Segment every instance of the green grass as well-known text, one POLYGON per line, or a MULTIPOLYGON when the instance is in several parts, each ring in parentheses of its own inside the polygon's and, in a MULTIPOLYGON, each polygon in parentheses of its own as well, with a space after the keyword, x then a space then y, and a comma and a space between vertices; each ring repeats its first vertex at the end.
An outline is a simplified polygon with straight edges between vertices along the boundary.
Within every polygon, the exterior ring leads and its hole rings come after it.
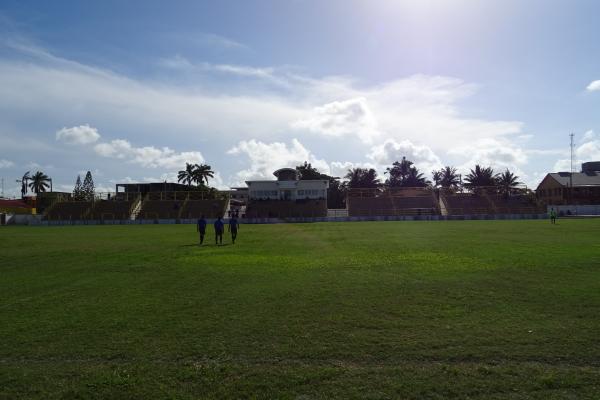
POLYGON ((554 227, 547 221, 459 221, 242 225, 238 244, 215 247, 210 234, 207 246, 198 248, 193 225, 169 225, 50 227, 9 227, 0 229, 0 399, 99 398, 298 398, 519 399, 598 398, 600 391, 600 220, 562 220, 554 227))

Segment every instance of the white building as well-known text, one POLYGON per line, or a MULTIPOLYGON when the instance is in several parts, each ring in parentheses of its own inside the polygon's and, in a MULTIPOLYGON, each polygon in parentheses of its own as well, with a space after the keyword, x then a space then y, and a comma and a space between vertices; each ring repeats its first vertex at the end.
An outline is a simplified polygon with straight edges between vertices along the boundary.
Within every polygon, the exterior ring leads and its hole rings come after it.
POLYGON ((277 178, 277 180, 246 181, 248 187, 250 200, 288 200, 293 201, 307 199, 327 199, 327 191, 329 184, 329 180, 299 180, 298 175, 296 170, 292 168, 282 168, 273 173, 277 178))

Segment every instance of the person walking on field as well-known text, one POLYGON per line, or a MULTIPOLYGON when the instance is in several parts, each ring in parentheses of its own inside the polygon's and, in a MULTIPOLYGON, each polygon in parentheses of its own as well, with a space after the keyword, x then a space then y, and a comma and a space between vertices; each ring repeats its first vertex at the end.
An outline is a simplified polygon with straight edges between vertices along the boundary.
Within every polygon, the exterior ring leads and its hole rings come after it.
POLYGON ((235 243, 239 226, 239 223, 235 215, 235 213, 229 220, 228 230, 231 234, 232 242, 232 244, 236 244, 235 243))
POLYGON ((218 216, 216 221, 214 222, 215 236, 215 244, 222 244, 223 238, 224 224, 221 216, 218 216))
POLYGON ((556 212, 553 207, 552 209, 551 207, 550 216, 551 222, 552 224, 556 224, 557 213, 556 212))
POLYGON ((202 215, 200 219, 197 220, 197 232, 199 232, 200 240, 200 245, 202 245, 206 231, 207 222, 206 221, 204 215, 202 215))

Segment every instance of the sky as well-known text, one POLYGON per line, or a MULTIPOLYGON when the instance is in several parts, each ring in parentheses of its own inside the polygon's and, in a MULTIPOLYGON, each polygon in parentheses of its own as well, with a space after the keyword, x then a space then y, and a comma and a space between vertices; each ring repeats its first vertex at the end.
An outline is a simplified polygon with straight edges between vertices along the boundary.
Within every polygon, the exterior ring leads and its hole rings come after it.
POLYGON ((188 162, 209 164, 217 172, 210 185, 225 189, 251 179, 274 179, 272 171, 308 161, 322 172, 342 177, 352 167, 373 167, 383 176, 386 167, 405 156, 430 178, 431 171, 450 164, 464 174, 477 164, 514 171, 528 187, 535 188, 546 173, 570 170, 569 133, 575 133, 575 169, 581 162, 600 160, 600 28, 600 2, 588 0, 418 0, 171 1, 104 1, 100 2, 3 0, 0 4, 0 176, 4 181, 4 196, 18 196, 21 187, 16 181, 27 171, 42 171, 52 178, 54 190, 72 191, 77 175, 91 170, 98 191, 113 191, 116 183, 176 180, 176 174, 188 162))

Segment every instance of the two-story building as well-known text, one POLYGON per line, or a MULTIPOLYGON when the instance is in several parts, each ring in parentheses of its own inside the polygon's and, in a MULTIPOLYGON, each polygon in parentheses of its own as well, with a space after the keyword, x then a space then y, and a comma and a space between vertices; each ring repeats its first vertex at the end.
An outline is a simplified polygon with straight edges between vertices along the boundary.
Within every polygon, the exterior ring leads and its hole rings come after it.
POLYGON ((293 201, 297 200, 314 199, 327 200, 327 190, 329 186, 329 180, 299 180, 297 171, 292 168, 283 168, 272 173, 276 176, 277 180, 268 180, 246 181, 248 188, 248 195, 250 200, 288 200, 293 201))
POLYGON ((600 161, 583 163, 581 172, 560 172, 547 174, 538 186, 536 190, 536 195, 539 202, 545 205, 593 205, 600 204, 600 161))

